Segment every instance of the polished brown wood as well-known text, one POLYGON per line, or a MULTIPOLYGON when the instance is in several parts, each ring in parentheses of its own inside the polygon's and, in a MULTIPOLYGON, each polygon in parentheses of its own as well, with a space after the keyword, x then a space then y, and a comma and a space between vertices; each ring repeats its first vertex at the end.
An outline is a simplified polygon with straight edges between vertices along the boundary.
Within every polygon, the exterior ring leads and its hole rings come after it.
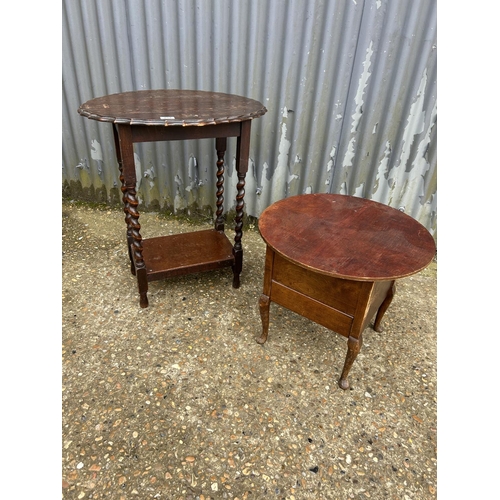
POLYGON ((185 274, 212 270, 233 265, 234 259, 232 252, 233 248, 230 242, 223 232, 212 229, 145 239, 143 243, 143 255, 149 282, 185 274))
POLYGON ((136 125, 185 126, 202 126, 245 121, 262 116, 267 110, 259 101, 236 95, 214 92, 193 90, 161 89, 126 92, 108 95, 92 99, 81 105, 78 111, 81 115, 95 120, 120 124, 136 125))
POLYGON ((141 307, 148 307, 148 282, 184 274, 213 270, 231 266, 233 271, 233 287, 239 288, 243 261, 242 234, 244 209, 245 179, 248 168, 251 120, 265 114, 267 110, 260 102, 242 96, 213 92, 189 90, 145 90, 114 94, 96 98, 82 104, 78 110, 79 114, 93 120, 112 123, 123 199, 126 227, 126 235, 132 272, 137 278, 141 307), (207 139, 214 139, 217 155, 216 212, 214 229, 185 234, 143 239, 140 230, 134 154, 134 143, 161 141, 207 139), (236 137, 237 144, 236 161, 237 185, 234 246, 224 233, 225 227, 223 215, 224 193, 224 160, 228 137, 236 137))
POLYGON ((408 215, 378 202, 350 196, 330 194, 313 194, 295 196, 278 201, 264 211, 259 220, 259 230, 267 245, 263 289, 259 302, 263 332, 256 342, 265 343, 268 337, 270 303, 275 302, 348 338, 348 347, 339 385, 344 390, 349 388, 347 376, 362 346, 362 333, 375 315, 374 329, 382 332, 381 321, 393 298, 397 279, 416 273, 425 268, 433 259, 436 249, 434 240, 426 228, 408 215))

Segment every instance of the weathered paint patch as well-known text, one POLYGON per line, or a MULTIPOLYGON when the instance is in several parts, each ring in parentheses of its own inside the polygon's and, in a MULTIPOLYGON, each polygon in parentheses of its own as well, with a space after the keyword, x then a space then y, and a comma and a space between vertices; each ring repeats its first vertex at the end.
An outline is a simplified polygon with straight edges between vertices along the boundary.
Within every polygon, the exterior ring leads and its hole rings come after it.
POLYGON ((427 81, 427 70, 425 69, 421 79, 415 100, 411 105, 408 117, 403 134, 402 143, 402 148, 398 163, 390 170, 390 176, 387 181, 390 189, 389 205, 391 206, 404 204, 401 198, 406 198, 405 193, 415 193, 415 183, 421 182, 422 176, 422 172, 417 171, 411 172, 414 168, 415 164, 411 164, 409 171, 407 171, 407 164, 410 157, 412 145, 416 135, 420 134, 424 131, 425 121, 425 110, 424 106, 425 94, 425 89, 427 81))
POLYGON ((142 166, 140 158, 137 153, 134 152, 134 159, 136 175, 136 191, 138 192, 140 186, 142 181, 142 166))
POLYGON ((426 158, 426 153, 428 149, 431 139, 432 129, 436 123, 437 111, 437 104, 435 103, 431 113, 430 123, 427 129, 426 133, 423 138, 420 142, 418 146, 417 152, 414 159, 412 171, 419 173, 424 174, 428 171, 430 167, 429 163, 426 158))
POLYGON ((289 174, 287 184, 287 189, 289 193, 290 191, 291 185, 293 181, 295 181, 299 179, 299 176, 296 174, 289 174))
POLYGON ((286 120, 288 116, 288 111, 286 106, 283 111, 283 121, 281 127, 281 132, 278 153, 277 165, 273 175, 271 203, 273 203, 283 198, 286 194, 286 189, 288 178, 288 159, 291 142, 286 138, 287 130, 287 125, 286 120))
POLYGON ((145 170, 144 174, 144 178, 148 179, 149 181, 150 188, 153 188, 155 184, 154 180, 156 177, 156 175, 155 170, 153 165, 152 164, 150 168, 145 170))
POLYGON ((77 169, 82 169, 80 170, 86 169, 84 170, 89 171, 90 169, 88 162, 86 158, 82 159, 80 159, 80 162, 74 167, 77 169))
MULTIPOLYGON (((421 209, 415 217, 418 220, 428 220, 432 221, 436 216, 437 194, 435 193, 431 195, 429 200, 425 203, 421 204, 421 209)), ((435 234, 435 228, 431 226, 429 229, 430 234, 433 235, 435 234)))
POLYGON ((427 81, 427 69, 425 69, 418 89, 416 98, 412 105, 411 105, 408 118, 403 135, 403 146, 398 167, 401 166, 405 169, 410 155, 411 146, 416 136, 424 131, 425 117, 425 109, 424 105, 425 93, 425 89, 427 81))
POLYGON ((185 209, 187 206, 187 202, 186 197, 180 194, 184 192, 183 185, 184 183, 182 179, 182 174, 179 169, 174 179, 176 186, 176 192, 174 200, 174 212, 176 212, 180 209, 185 209))
MULTIPOLYGON (((352 116, 352 120, 351 133, 355 133, 357 131, 363 112, 363 106, 364 102, 363 97, 364 92, 371 74, 369 70, 371 63, 371 59, 373 52, 373 42, 371 41, 366 51, 366 57, 363 63, 363 72, 359 79, 357 91, 354 101, 356 105, 355 111, 352 116)), ((345 170, 353 165, 353 159, 355 155, 355 148, 356 138, 354 135, 350 140, 344 156, 342 166, 345 170)), ((346 170, 344 175, 348 175, 346 170)))
POLYGON ((102 148, 100 144, 97 140, 92 140, 91 143, 91 157, 97 164, 97 171, 99 176, 102 181, 103 179, 103 159, 102 148))
POLYGON ((188 162, 188 168, 189 184, 185 188, 186 191, 190 192, 198 188, 201 183, 199 180, 198 165, 197 158, 191 155, 188 162))
POLYGON ((408 172, 404 171, 405 183, 405 189, 402 196, 403 203, 411 203, 410 194, 413 198, 417 195, 421 205, 426 204, 426 194, 425 175, 430 168, 430 165, 426 158, 426 154, 431 138, 432 130, 436 122, 437 110, 437 105, 435 104, 433 108, 430 121, 425 134, 419 144, 412 164, 412 168, 408 172))
POLYGON ((343 165, 344 169, 353 165, 352 161, 355 155, 355 146, 356 138, 352 137, 348 145, 348 147, 344 156, 343 165))
POLYGON ((378 190, 380 186, 380 180, 389 170, 389 164, 391 152, 391 145, 389 141, 386 141, 384 153, 383 157, 380 161, 372 191, 372 194, 375 194, 378 190))
POLYGON ((99 161, 103 161, 102 147, 101 147, 100 143, 96 140, 92 140, 91 143, 91 158, 94 160, 99 161))
POLYGON ((256 206, 257 208, 257 215, 258 217, 267 206, 266 198, 261 196, 262 192, 267 192, 270 187, 271 182, 268 178, 269 165, 264 161, 261 174, 260 184, 257 188, 257 194, 258 194, 256 206))
POLYGON ((366 184, 363 182, 357 187, 353 195, 354 196, 359 197, 363 197, 364 189, 364 185, 366 184))
POLYGON ((371 72, 369 71, 371 64, 371 57, 373 54, 373 41, 371 41, 369 46, 366 51, 366 57, 363 63, 363 72, 359 80, 357 92, 355 98, 355 102, 356 106, 354 114, 352 116, 352 122, 351 133, 356 132, 363 112, 362 109, 364 101, 363 96, 368 80, 371 76, 371 72))
POLYGON ((246 177, 245 192, 245 210, 248 215, 256 216, 255 214, 256 196, 253 195, 257 193, 257 189, 256 168, 254 160, 249 157, 248 170, 246 177))
POLYGON ((333 145, 329 155, 330 159, 327 163, 327 177, 325 181, 325 185, 328 186, 331 184, 333 175, 332 171, 334 167, 336 154, 336 147, 334 146, 333 145))
POLYGON ((336 147, 334 146, 332 146, 332 148, 330 152, 330 159, 327 164, 327 172, 331 172, 333 168, 336 154, 336 147))

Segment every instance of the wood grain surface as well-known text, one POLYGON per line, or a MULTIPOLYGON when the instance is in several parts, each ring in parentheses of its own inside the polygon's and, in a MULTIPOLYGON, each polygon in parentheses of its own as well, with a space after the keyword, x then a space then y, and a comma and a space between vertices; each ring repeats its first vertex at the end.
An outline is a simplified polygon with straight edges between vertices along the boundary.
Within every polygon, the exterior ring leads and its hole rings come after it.
POLYGON ((104 122, 110 122, 120 124, 143 125, 186 126, 200 126, 244 121, 258 117, 266 113, 266 108, 258 101, 245 97, 223 93, 193 90, 162 89, 164 90, 150 90, 136 91, 113 94, 92 99, 82 104, 78 110, 79 114, 88 118, 104 122))
POLYGON ((293 196, 276 202, 263 212, 258 223, 261 234, 268 245, 280 255, 303 267, 332 276, 355 280, 392 280, 413 274, 425 268, 435 256, 436 248, 434 240, 426 228, 414 219, 400 211, 380 203, 352 196, 333 194, 312 194, 293 196))

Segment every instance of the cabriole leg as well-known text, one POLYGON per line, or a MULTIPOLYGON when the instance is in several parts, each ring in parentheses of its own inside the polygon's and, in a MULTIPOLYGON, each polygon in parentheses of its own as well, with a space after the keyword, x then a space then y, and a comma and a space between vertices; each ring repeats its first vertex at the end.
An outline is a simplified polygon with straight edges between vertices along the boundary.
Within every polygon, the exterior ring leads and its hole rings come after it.
POLYGON ((382 332, 383 330, 381 327, 381 322, 384 315, 391 303, 393 299, 396 290, 396 286, 395 281, 393 281, 387 293, 386 297, 378 310, 374 324, 374 330, 378 332, 382 332))
POLYGON ((348 341, 348 348, 346 357, 342 373, 338 383, 341 389, 346 390, 350 387, 347 377, 352 366, 355 360, 361 349, 362 345, 362 336, 360 333, 359 339, 349 336, 348 341))
POLYGON ((259 301, 259 306, 262 324, 262 333, 258 340, 257 338, 257 343, 263 344, 267 341, 269 325, 270 298, 266 294, 261 294, 259 301))

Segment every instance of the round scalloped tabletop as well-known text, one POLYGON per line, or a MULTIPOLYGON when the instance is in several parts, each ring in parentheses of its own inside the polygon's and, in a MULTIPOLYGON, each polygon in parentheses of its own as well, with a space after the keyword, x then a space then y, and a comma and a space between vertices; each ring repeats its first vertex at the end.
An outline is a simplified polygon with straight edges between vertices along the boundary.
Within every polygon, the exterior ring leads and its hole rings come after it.
POLYGON ((123 124, 178 126, 200 126, 243 121, 252 119, 264 115, 267 110, 259 101, 236 95, 215 92, 192 90, 162 89, 164 90, 147 90, 135 91, 113 94, 92 99, 82 104, 78 110, 79 114, 88 118, 104 122, 123 124))

